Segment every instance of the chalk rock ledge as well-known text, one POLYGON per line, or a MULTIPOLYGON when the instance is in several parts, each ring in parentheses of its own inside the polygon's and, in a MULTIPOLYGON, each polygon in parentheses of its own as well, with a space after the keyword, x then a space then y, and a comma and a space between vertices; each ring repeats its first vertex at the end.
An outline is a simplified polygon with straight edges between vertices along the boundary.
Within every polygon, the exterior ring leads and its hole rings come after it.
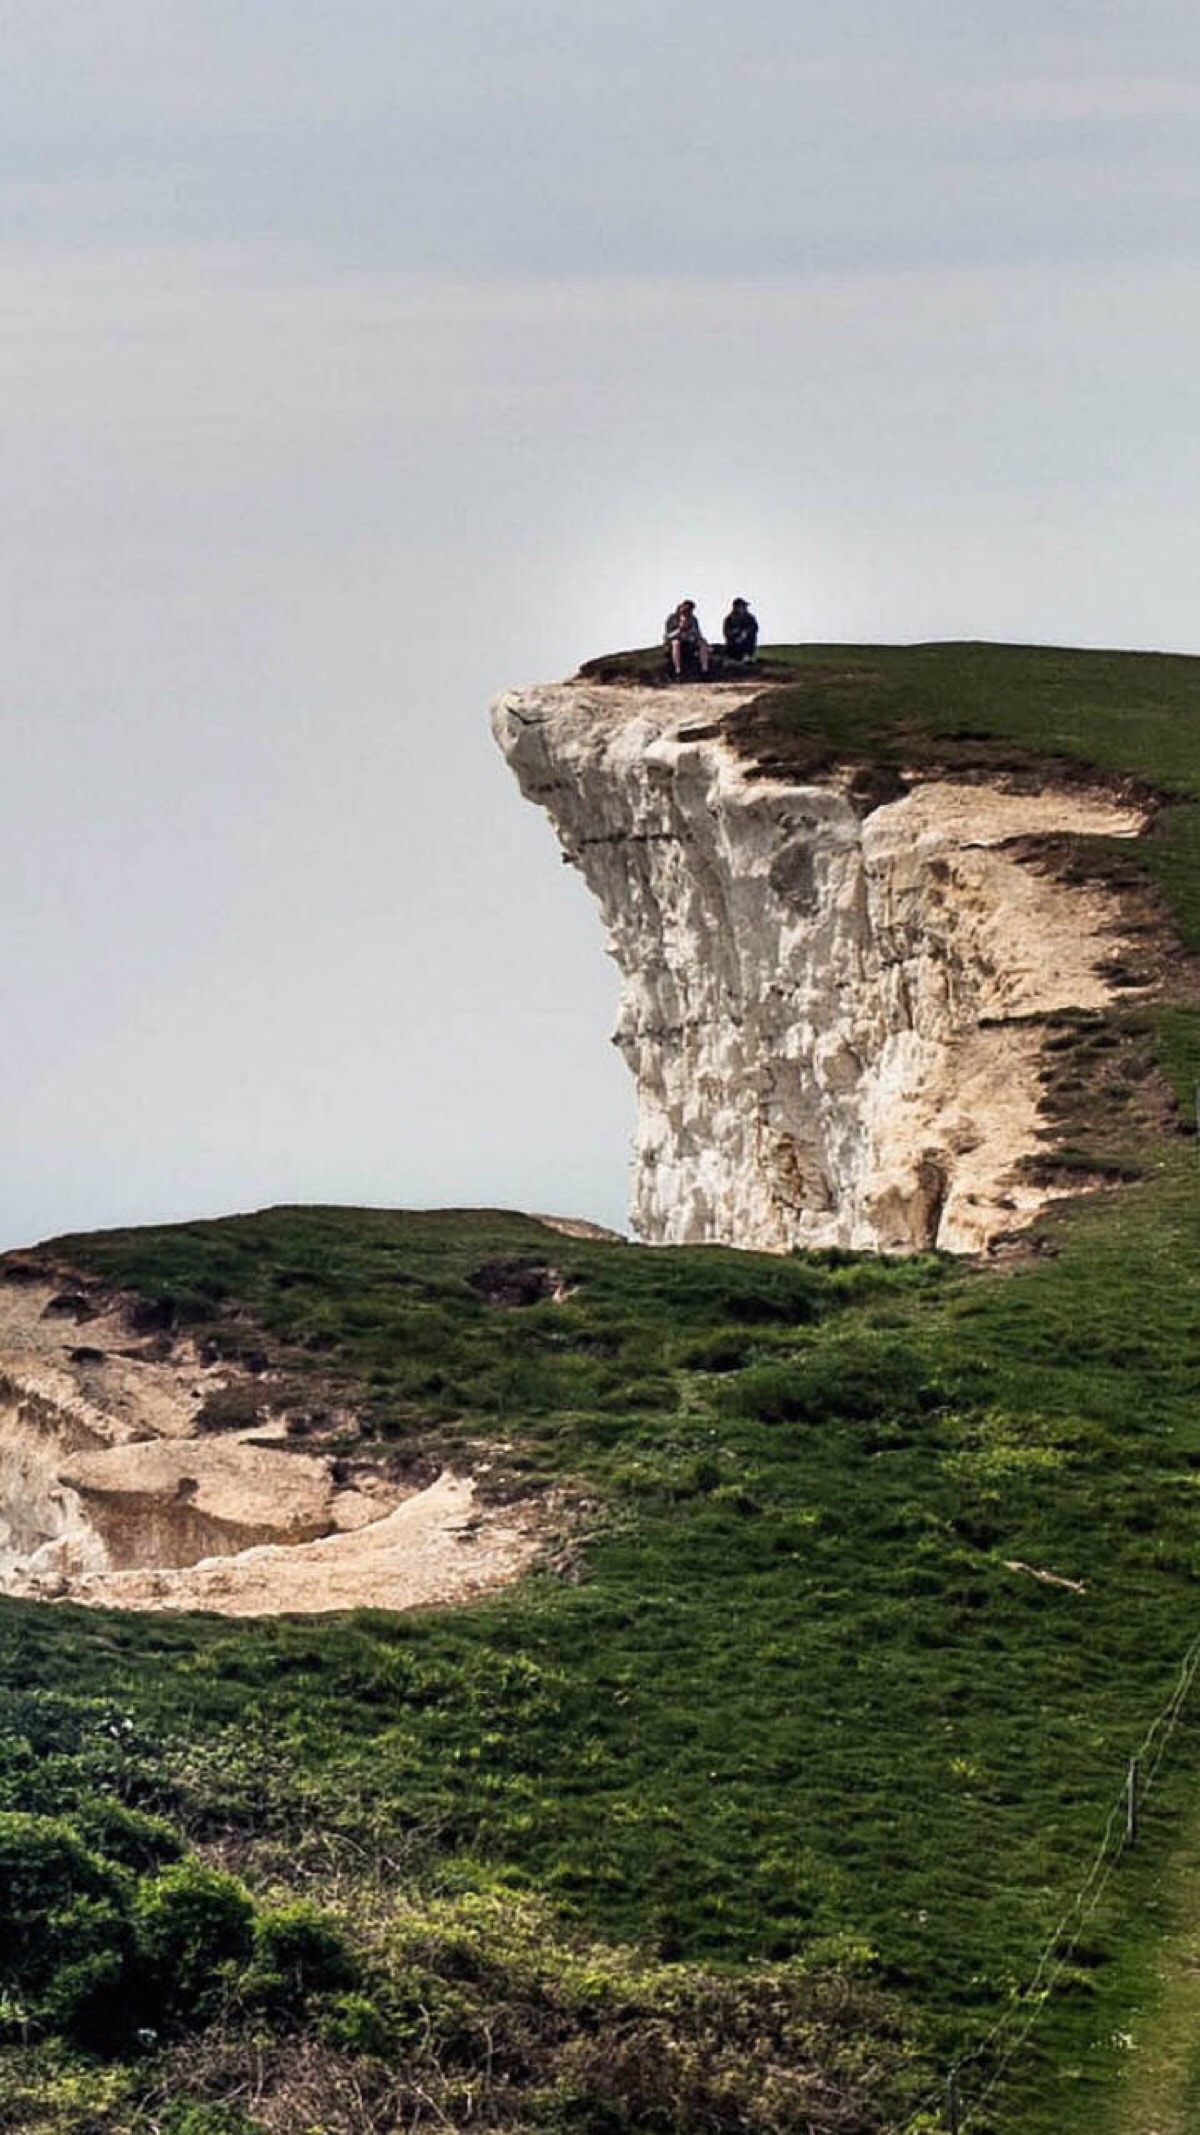
POLYGON ((1038 1018, 1129 997, 1130 930, 1117 892, 1097 879, 1069 880, 1051 862, 1051 840, 1137 836, 1147 825, 1145 806, 1104 788, 906 773, 900 796, 869 808, 848 769, 795 785, 755 770, 720 731, 720 722, 753 692, 698 686, 679 691, 570 682, 507 693, 493 707, 493 730, 526 796, 550 813, 564 852, 597 896, 622 984, 616 1040, 638 1083, 633 1226, 650 1243, 720 1242, 762 1250, 840 1245, 863 1249, 977 1251, 1031 1219, 1054 1190, 1018 1168, 1043 1139, 1037 1074, 1045 1035, 1038 1018))
POLYGON ((131 1328, 127 1299, 94 1291, 76 1298, 32 1274, 22 1255, 0 1257, 0 1593, 29 1600, 162 1612, 199 1611, 248 1616, 371 1607, 398 1610, 468 1602, 520 1576, 543 1543, 537 1502, 501 1507, 481 1501, 472 1477, 446 1470, 406 1487, 367 1464, 302 1450, 289 1440, 282 1414, 254 1427, 213 1436, 203 1417, 210 1401, 252 1389, 270 1399, 272 1383, 226 1362, 206 1362, 189 1338, 141 1338, 131 1328), (76 1325, 73 1305, 85 1307, 85 1325, 76 1325))

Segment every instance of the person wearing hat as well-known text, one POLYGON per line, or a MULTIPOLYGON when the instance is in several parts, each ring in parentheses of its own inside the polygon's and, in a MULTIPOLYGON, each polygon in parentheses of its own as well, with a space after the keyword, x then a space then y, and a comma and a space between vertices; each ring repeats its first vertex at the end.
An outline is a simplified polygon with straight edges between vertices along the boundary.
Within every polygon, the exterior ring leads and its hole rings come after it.
POLYGON ((738 664, 748 664, 756 658, 759 624, 743 597, 735 597, 723 624, 724 649, 727 659, 738 664))
POLYGON ((672 673, 676 679, 682 679, 686 671, 698 671, 703 676, 708 675, 710 649, 701 629, 694 600, 685 599, 668 615, 664 628, 664 640, 672 673))

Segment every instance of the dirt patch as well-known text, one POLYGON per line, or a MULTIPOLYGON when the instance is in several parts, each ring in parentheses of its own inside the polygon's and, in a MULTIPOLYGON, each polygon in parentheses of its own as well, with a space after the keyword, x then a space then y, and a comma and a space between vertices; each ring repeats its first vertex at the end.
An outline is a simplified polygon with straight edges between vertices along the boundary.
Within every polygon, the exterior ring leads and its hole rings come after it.
POLYGON ((627 1239, 623 1233, 586 1219, 536 1213, 530 1218, 569 1238, 583 1240, 595 1240, 612 1243, 626 1243, 627 1239))
POLYGON ((514 1259, 489 1261, 470 1273, 466 1278, 471 1288, 489 1304, 498 1307, 523 1307, 545 1302, 564 1303, 578 1287, 561 1270, 546 1263, 514 1259))
POLYGON ((547 1504, 482 1505, 472 1477, 447 1470, 405 1478, 293 1445, 284 1414, 271 1412, 271 1372, 211 1359, 190 1338, 170 1339, 157 1324, 132 1339, 130 1302, 96 1288, 68 1290, 18 1258, 0 1271, 0 1385, 0 1590, 21 1597, 116 1607, 245 1615, 371 1607, 398 1609, 465 1601, 520 1574, 539 1547, 547 1504), (240 1403, 255 1421, 236 1427, 240 1403), (77 1339, 81 1318, 87 1321, 88 1342, 77 1339), (214 1411, 227 1420, 214 1435, 214 1411))
POLYGON ((202 1559, 183 1569, 166 1569, 146 1560, 132 1568, 76 1573, 50 1593, 31 1585, 26 1592, 115 1608, 212 1612, 242 1616, 330 1611, 366 1607, 394 1610, 461 1604, 515 1578, 528 1565, 538 1546, 537 1520, 530 1504, 498 1510, 479 1505, 471 1479, 448 1472, 380 1517, 349 1531, 338 1529, 308 1541, 258 1544, 202 1559))

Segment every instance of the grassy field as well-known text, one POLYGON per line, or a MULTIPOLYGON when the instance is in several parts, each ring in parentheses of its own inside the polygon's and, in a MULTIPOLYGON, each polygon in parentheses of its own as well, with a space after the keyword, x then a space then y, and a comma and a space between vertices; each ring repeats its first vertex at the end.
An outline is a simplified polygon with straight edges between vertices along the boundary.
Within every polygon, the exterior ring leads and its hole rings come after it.
MULTIPOLYGON (((622 2135, 939 2128, 943 2075, 955 2062, 973 2135, 1129 2135, 1186 2128, 1196 2080, 1188 1913, 1200 1814, 1200 1704, 1183 1703, 1131 1850, 1111 1847, 1095 1907, 1069 1913, 1121 1798, 1127 1768, 1200 1630, 1200 1169, 1188 1111, 1200 1060, 1200 1021, 1184 999, 1051 1032, 1079 1087, 1069 1127, 1137 1180, 1048 1216, 1028 1257, 991 1272, 945 1260, 648 1249, 565 1237, 508 1214, 302 1209, 54 1242, 53 1256, 157 1302, 163 1322, 234 1355, 265 1351, 312 1427, 350 1405, 343 1450, 394 1463, 488 1459, 492 1491, 568 1491, 571 1535, 542 1570, 499 1598, 459 1614, 231 1623, 0 1605, 1 1801, 22 1875, 36 1839, 46 1919, 51 1825, 87 1851, 86 1869, 55 1840, 55 1904, 121 1966, 69 1995, 59 1953, 25 1993, 9 1988, 0 2127, 241 2135, 245 2129, 484 2125, 622 2135), (1165 1130, 1087 1100, 1131 1047, 1174 1086, 1183 1108, 1165 1130), (192 2011, 156 2004, 146 1978, 155 1938, 186 1956, 198 1983, 192 2011), (552 1265, 576 1286, 567 1302, 495 1303, 493 1272, 552 1265), (146 2035, 96 2061, 95 2023, 118 1989, 146 2035), (1066 1916, 1052 1996, 1024 2003, 1041 1952, 1066 1916)), ((1169 797, 1139 856, 1191 939, 1200 905, 1191 798, 1200 793, 1200 662, 992 647, 818 648, 776 654, 772 692, 741 745, 805 761, 1087 762, 1169 797)))

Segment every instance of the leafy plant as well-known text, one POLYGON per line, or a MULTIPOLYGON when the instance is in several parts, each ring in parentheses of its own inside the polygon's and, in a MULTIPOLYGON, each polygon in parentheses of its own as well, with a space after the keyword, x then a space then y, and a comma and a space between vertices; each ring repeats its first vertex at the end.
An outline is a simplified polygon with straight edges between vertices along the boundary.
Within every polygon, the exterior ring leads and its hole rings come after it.
POLYGON ((133 1922, 142 1979, 142 2004, 162 2022, 175 2025, 199 2023, 217 2013, 229 2000, 236 1977, 249 1960, 253 1947, 253 1903, 246 1890, 232 1877, 193 1859, 172 1864, 138 1886, 133 1907, 133 1922))

